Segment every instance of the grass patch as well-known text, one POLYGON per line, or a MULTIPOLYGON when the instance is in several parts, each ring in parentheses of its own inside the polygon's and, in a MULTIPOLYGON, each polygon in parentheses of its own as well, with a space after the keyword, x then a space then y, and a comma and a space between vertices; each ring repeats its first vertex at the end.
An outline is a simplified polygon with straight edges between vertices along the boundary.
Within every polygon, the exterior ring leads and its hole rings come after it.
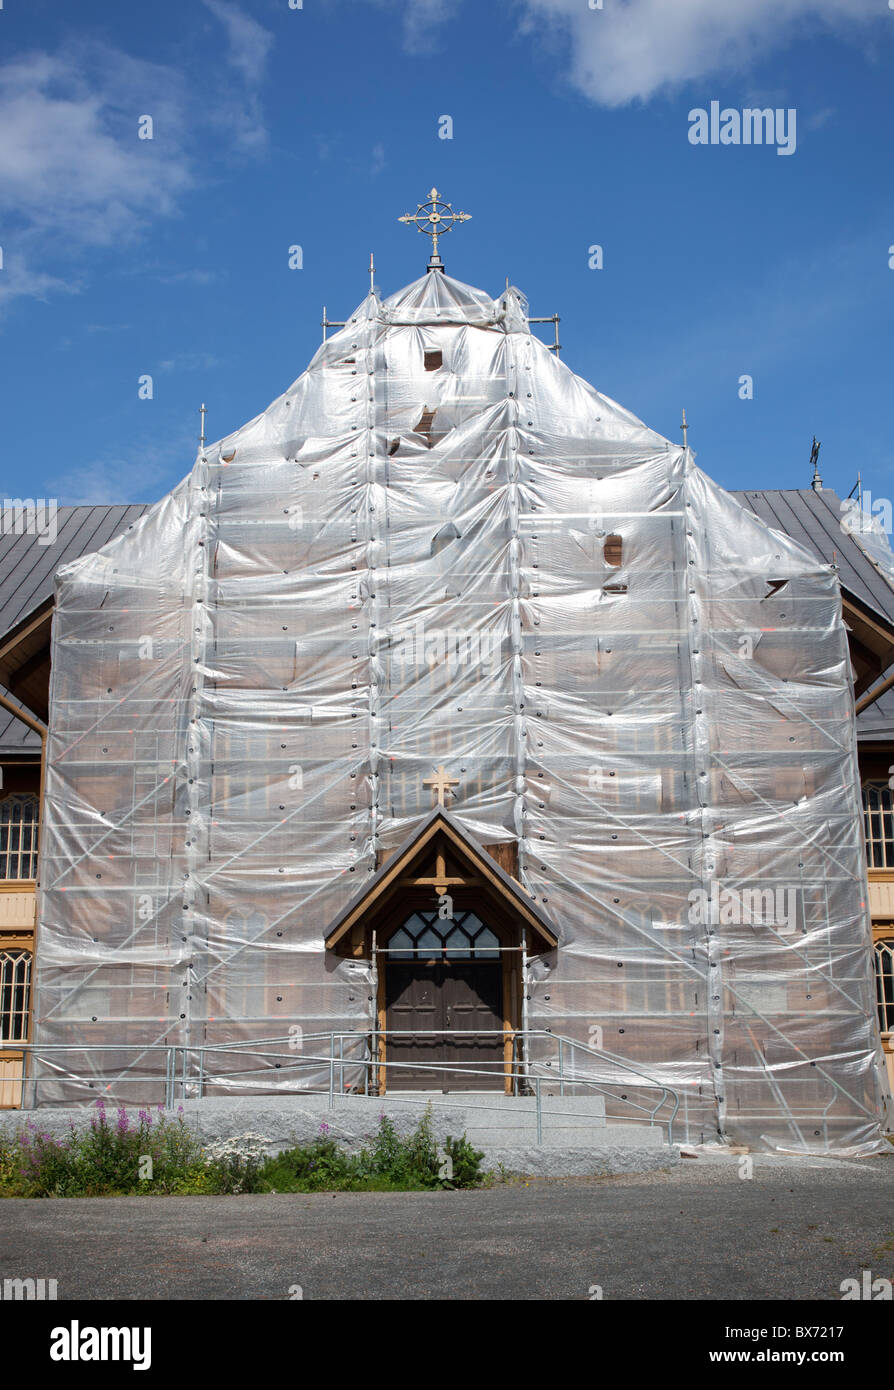
POLYGON ((391 1120, 383 1114, 371 1145, 351 1153, 331 1138, 324 1123, 315 1141, 294 1147, 272 1158, 266 1157, 263 1137, 251 1134, 202 1147, 186 1126, 182 1113, 173 1119, 161 1110, 140 1110, 135 1120, 122 1106, 113 1121, 100 1100, 89 1127, 58 1140, 31 1122, 10 1140, 0 1136, 0 1196, 29 1198, 139 1195, 223 1195, 235 1193, 430 1190, 477 1187, 488 1180, 481 1167, 483 1157, 464 1137, 447 1139, 442 1153, 433 1135, 430 1106, 410 1135, 399 1136, 391 1120))

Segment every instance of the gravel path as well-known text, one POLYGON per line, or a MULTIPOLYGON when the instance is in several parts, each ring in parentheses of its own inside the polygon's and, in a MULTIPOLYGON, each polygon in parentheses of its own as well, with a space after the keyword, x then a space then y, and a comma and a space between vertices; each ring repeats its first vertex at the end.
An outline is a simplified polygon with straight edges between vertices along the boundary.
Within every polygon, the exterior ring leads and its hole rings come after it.
POLYGON ((757 1156, 751 1180, 740 1179, 738 1161, 696 1159, 668 1171, 608 1178, 520 1181, 472 1192, 0 1201, 0 1277, 55 1277, 60 1299, 288 1300, 298 1292, 307 1300, 426 1299, 587 1300, 598 1285, 605 1300, 646 1299, 839 1299, 841 1281, 870 1268, 874 1277, 894 1278, 894 1155, 859 1161, 790 1161, 757 1156))

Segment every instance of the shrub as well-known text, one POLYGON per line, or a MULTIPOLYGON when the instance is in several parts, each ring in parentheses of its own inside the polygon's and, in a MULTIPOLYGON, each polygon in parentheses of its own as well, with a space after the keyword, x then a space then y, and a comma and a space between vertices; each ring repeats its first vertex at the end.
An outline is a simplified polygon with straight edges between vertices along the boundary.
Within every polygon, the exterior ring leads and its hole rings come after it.
MULTIPOLYGON (((135 1121, 122 1106, 112 1124, 101 1099, 87 1129, 78 1132, 72 1123, 68 1138, 58 1139, 29 1122, 9 1147, 15 1173, 0 1189, 7 1194, 34 1197, 112 1195, 171 1192, 201 1161, 201 1149, 180 1115, 173 1121, 159 1107, 155 1113, 141 1108, 135 1121)), ((5 1159, 0 1174, 7 1171, 9 1160, 5 1159)))
POLYGON ((431 1107, 429 1105, 413 1132, 404 1138, 398 1135, 392 1120, 384 1114, 380 1116, 378 1129, 371 1146, 353 1154, 339 1148, 329 1136, 326 1125, 315 1141, 283 1152, 262 1166, 259 1177, 262 1190, 281 1192, 331 1190, 429 1190, 444 1187, 470 1187, 479 1185, 483 1177, 480 1167, 484 1155, 474 1150, 465 1138, 457 1140, 448 1139, 446 1147, 453 1164, 453 1176, 449 1179, 440 1177, 441 1161, 432 1129, 431 1107))
POLYGON ((260 1173, 261 1190, 278 1192, 327 1190, 350 1187, 360 1176, 356 1157, 339 1148, 334 1140, 322 1135, 311 1143, 286 1150, 266 1162, 260 1173))
POLYGON ((469 1187, 478 1185, 482 1179, 481 1165, 484 1159, 484 1153, 474 1149, 464 1135, 458 1139, 448 1136, 445 1142, 445 1149, 452 1162, 452 1184, 457 1187, 469 1187))
POLYGON ((384 1113, 371 1146, 353 1153, 339 1146, 323 1123, 316 1139, 268 1159, 263 1135, 248 1133, 202 1147, 179 1115, 172 1119, 159 1107, 155 1113, 141 1108, 135 1121, 121 1106, 113 1124, 101 1100, 87 1130, 76 1131, 73 1124, 67 1138, 59 1140, 30 1123, 11 1140, 0 1138, 0 1196, 108 1196, 134 1194, 222 1194, 340 1190, 423 1190, 480 1185, 482 1156, 464 1138, 446 1140, 446 1151, 453 1164, 452 1178, 440 1178, 441 1160, 433 1133, 430 1106, 410 1135, 402 1138, 384 1113))
POLYGON ((18 1169, 18 1148, 16 1142, 0 1135, 0 1195, 18 1195, 19 1176, 18 1169))

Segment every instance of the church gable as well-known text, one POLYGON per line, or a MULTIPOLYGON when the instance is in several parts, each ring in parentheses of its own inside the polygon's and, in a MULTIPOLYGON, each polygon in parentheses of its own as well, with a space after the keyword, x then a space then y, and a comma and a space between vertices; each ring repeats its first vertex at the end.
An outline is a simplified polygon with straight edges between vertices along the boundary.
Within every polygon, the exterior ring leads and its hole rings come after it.
MULTIPOLYGON (((614 1050, 686 1094, 691 1136, 857 1149, 878 1142, 877 1074, 871 978, 840 973, 868 941, 847 639, 834 569, 751 514, 698 470, 692 457, 574 375, 533 333, 518 290, 492 298, 435 270, 386 301, 370 294, 288 390, 245 427, 201 452, 189 477, 123 537, 60 574, 55 619, 35 1037, 44 1043, 175 1043, 193 1060, 201 1050, 304 1031, 348 1033, 358 1045, 422 1004, 408 955, 432 949, 446 987, 480 992, 462 1000, 511 1053, 520 1030, 531 1037, 526 1065, 549 1076, 540 1046, 548 1030, 614 1050), (422 899, 386 930, 404 932, 400 953, 379 973, 370 928, 408 854, 422 899), (783 890, 784 919, 712 921, 690 907, 719 900, 783 890), (433 822, 426 780, 442 765, 455 783, 449 814, 433 822), (465 877, 454 941, 437 912, 453 877, 465 877), (515 845, 514 881, 482 846, 515 845), (435 826, 444 851, 418 841, 435 826)), ((40 1083, 46 1100, 89 1099, 95 1078, 84 1060, 40 1083)))

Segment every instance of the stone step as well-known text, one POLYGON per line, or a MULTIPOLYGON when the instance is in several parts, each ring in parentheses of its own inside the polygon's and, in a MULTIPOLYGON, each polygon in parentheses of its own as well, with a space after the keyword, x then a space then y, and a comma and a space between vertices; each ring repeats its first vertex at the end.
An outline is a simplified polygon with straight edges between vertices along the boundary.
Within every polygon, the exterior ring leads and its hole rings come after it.
POLYGON ((681 1162, 679 1149, 662 1144, 652 1147, 630 1144, 619 1145, 603 1141, 599 1145, 587 1148, 539 1146, 503 1148, 492 1145, 485 1150, 485 1166, 508 1174, 531 1177, 571 1177, 608 1176, 621 1173, 646 1172, 673 1167, 681 1162))
MULTIPOLYGON (((548 1148, 599 1148, 605 1145, 648 1148, 660 1148, 666 1143, 666 1135, 662 1130, 641 1126, 606 1126, 598 1128, 562 1128, 543 1122, 540 1146, 548 1148)), ((507 1128, 478 1126, 467 1123, 464 1127, 465 1136, 474 1147, 486 1150, 494 1146, 527 1148, 538 1144, 536 1125, 507 1128)))
MULTIPOLYGON (((433 1110, 464 1109, 469 1116, 486 1115, 488 1125, 513 1125, 526 1123, 529 1115, 533 1121, 537 1108, 535 1097, 516 1097, 494 1092, 423 1093, 419 1092, 401 1092, 388 1095, 380 1103, 386 1107, 403 1103, 424 1110, 426 1104, 431 1104, 433 1110)), ((566 1127, 582 1126, 589 1127, 604 1125, 606 1121, 604 1100, 601 1096, 585 1097, 541 1096, 541 1112, 543 1116, 555 1116, 554 1122, 566 1127)))

